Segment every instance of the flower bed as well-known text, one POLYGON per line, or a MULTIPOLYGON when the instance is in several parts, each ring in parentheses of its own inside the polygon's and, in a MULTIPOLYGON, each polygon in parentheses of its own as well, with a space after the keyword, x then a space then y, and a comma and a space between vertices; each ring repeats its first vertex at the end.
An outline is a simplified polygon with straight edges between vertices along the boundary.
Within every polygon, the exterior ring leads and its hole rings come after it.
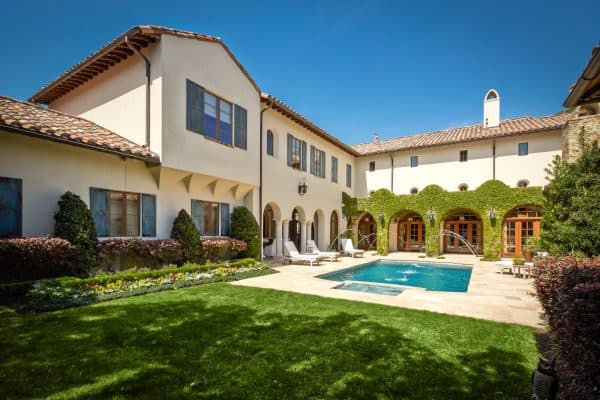
POLYGON ((30 312, 48 311, 78 306, 117 298, 126 297, 158 291, 179 288, 213 282, 237 280, 253 276, 261 275, 274 272, 267 266, 253 259, 242 259, 230 263, 202 265, 189 265, 178 268, 171 267, 157 270, 128 272, 117 274, 104 275, 83 279, 69 277, 37 281, 31 284, 24 297, 21 297, 15 306, 21 311, 30 312))

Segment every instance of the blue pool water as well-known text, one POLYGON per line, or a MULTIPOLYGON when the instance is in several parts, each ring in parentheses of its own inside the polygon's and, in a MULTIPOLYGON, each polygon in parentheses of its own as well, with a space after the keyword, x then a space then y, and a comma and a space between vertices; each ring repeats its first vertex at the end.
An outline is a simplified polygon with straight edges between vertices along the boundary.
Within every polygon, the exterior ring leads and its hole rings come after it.
POLYGON ((319 278, 337 281, 354 281, 401 285, 418 287, 433 291, 466 292, 469 284, 472 271, 471 267, 449 264, 401 261, 377 261, 318 276, 319 278))
POLYGON ((391 296, 395 296, 403 292, 405 289, 400 287, 386 286, 382 285, 368 284, 362 283, 350 282, 335 287, 335 289, 347 290, 354 291, 379 294, 391 296))

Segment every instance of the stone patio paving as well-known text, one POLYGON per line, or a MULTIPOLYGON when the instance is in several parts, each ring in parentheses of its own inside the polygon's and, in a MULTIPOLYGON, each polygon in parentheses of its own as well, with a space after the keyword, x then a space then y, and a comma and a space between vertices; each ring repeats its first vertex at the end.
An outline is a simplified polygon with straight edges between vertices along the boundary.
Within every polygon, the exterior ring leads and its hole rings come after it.
POLYGON ((342 257, 338 262, 324 262, 320 265, 311 267, 306 265, 292 264, 283 265, 277 260, 268 261, 279 273, 234 282, 235 285, 274 289, 301 293, 415 309, 523 325, 542 329, 545 325, 542 309, 533 294, 532 280, 519 278, 509 274, 499 275, 493 262, 484 262, 471 255, 446 255, 445 259, 428 258, 424 259, 418 258, 419 253, 392 253, 387 256, 374 255, 370 252, 363 258, 342 257), (341 283, 315 277, 318 275, 346 268, 379 259, 386 260, 429 261, 431 262, 468 264, 474 266, 468 291, 464 293, 459 293, 428 291, 418 288, 411 288, 396 296, 392 296, 333 289, 341 283))

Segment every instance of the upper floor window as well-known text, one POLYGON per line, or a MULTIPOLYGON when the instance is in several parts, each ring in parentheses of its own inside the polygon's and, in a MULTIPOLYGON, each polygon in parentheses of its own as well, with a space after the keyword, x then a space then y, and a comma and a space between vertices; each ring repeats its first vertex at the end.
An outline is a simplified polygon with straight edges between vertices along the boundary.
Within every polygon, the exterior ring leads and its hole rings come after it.
POLYGON ((459 161, 462 162, 466 162, 468 159, 468 151, 466 150, 461 150, 459 153, 459 161))
POLYGON ((468 189, 468 185, 464 183, 463 183, 458 186, 459 191, 467 191, 468 189))
POLYGON ((0 238, 15 237, 20 237, 22 234, 22 179, 0 177, 0 238))
POLYGON ((410 159, 410 165, 412 168, 417 167, 418 167, 419 161, 419 160, 418 156, 411 156, 410 159))
POLYGON ((229 204, 205 201, 192 199, 191 204, 191 213, 192 219, 201 236, 229 236, 230 227, 229 204))
POLYGON ((292 135, 288 133, 287 138, 287 165, 295 169, 306 171, 306 153, 307 145, 305 141, 302 141, 292 135))
POLYGON ((529 185, 529 181, 524 179, 518 181, 517 184, 518 187, 523 188, 527 187, 529 185))
POLYGON ((156 236, 156 196, 151 194, 144 194, 110 190, 95 188, 90 188, 90 207, 95 223, 98 236, 127 237, 136 236, 140 236, 140 226, 142 236, 156 236))
POLYGON ((524 156, 528 155, 528 142, 523 142, 525 143, 519 143, 518 148, 518 152, 519 156, 524 156))
POLYGON ((239 148, 247 149, 247 112, 244 108, 227 101, 207 91, 201 86, 187 79, 186 84, 186 128, 194 132, 199 133, 207 137, 228 145, 234 145, 239 148))
POLYGON ((419 190, 417 189, 419 188, 414 187, 410 189, 410 194, 417 194, 419 190))
POLYGON ((273 156, 274 154, 274 138, 273 133, 271 130, 267 130, 266 139, 266 150, 267 154, 273 156))
POLYGON ((346 164, 346 186, 349 188, 353 187, 352 186, 352 168, 350 164, 346 164))
POLYGON ((370 163, 369 161, 369 171, 373 172, 374 170, 375 172, 375 161, 371 161, 370 163))
POLYGON ((332 156, 331 159, 331 181, 335 183, 339 182, 338 181, 338 160, 336 157, 332 156))
POLYGON ((311 163, 310 172, 314 175, 320 177, 325 177, 325 171, 326 165, 325 152, 316 148, 311 145, 311 163))

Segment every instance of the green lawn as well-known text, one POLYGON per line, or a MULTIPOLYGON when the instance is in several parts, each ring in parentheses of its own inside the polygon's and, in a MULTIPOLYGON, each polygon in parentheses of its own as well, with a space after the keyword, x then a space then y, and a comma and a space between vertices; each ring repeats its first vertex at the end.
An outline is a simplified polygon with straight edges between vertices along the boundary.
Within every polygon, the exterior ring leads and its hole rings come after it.
POLYGON ((217 399, 352 398, 375 399, 527 399, 530 374, 536 363, 537 352, 532 330, 522 327, 458 317, 268 290, 239 287, 219 283, 117 300, 80 308, 32 316, 21 316, 7 310, 0 313, 0 398, 100 399, 117 398, 167 399, 172 398, 217 399))

